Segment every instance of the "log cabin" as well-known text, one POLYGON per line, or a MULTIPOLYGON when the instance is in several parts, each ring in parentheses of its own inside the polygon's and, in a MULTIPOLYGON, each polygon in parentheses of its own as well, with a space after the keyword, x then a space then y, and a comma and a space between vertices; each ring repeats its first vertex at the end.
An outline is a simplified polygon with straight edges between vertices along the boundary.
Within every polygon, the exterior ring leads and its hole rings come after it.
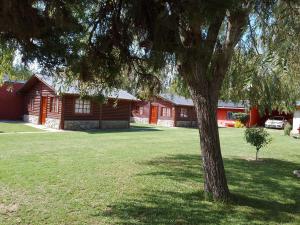
MULTIPOLYGON (((150 101, 133 101, 132 106, 131 121, 137 123, 149 124, 153 124, 161 126, 174 127, 197 127, 197 120, 195 108, 192 100, 184 97, 172 94, 162 94, 156 96, 150 101)), ((238 103, 219 101, 218 103, 217 118, 219 126, 233 126, 235 121, 232 117, 233 113, 240 112, 245 112, 246 108, 242 102, 238 103)))
POLYGON ((121 90, 116 90, 107 94, 107 100, 105 103, 101 103, 93 98, 81 98, 77 87, 70 85, 65 90, 60 83, 50 77, 39 75, 33 75, 24 85, 19 91, 24 97, 24 111, 23 120, 30 123, 37 124, 41 124, 48 128, 72 130, 79 130, 119 128, 130 128, 131 101, 138 100, 133 96, 125 91, 121 90))

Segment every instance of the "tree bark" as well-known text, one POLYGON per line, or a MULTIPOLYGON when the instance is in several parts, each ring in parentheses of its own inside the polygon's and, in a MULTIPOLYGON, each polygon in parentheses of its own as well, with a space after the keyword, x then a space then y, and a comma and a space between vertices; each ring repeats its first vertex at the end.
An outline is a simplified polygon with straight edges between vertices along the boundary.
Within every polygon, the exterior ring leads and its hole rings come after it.
MULTIPOLYGON (((222 84, 231 61, 235 46, 240 39, 247 22, 247 20, 252 4, 248 4, 248 6, 242 4, 237 10, 227 11, 219 14, 214 18, 209 26, 206 39, 196 38, 186 46, 186 54, 180 55, 179 60, 180 63, 179 72, 185 79, 196 109, 200 139, 201 153, 203 163, 204 177, 204 190, 206 196, 212 196, 214 200, 223 201, 228 201, 230 197, 230 193, 228 188, 223 161, 221 152, 218 127, 216 118, 218 101, 222 84), (225 41, 218 40, 218 36, 226 14, 227 20, 225 41)), ((195 36, 199 35, 196 29, 191 29, 191 36, 195 36)))
POLYGON ((204 178, 204 191, 206 197, 211 197, 215 200, 222 201, 228 201, 230 197, 230 193, 228 188, 227 183, 222 157, 219 138, 219 134, 216 115, 217 109, 218 100, 210 95, 204 95, 200 93, 193 92, 192 97, 196 108, 198 123, 199 133, 200 137, 201 155, 203 164, 204 178))

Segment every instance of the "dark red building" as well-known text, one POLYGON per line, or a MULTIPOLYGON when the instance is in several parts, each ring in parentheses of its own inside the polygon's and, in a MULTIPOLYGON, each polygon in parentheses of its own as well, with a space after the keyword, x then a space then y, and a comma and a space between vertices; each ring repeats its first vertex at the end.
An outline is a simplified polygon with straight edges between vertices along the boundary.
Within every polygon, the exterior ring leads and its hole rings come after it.
POLYGON ((131 102, 137 98, 124 91, 120 90, 111 93, 107 95, 107 101, 104 105, 90 97, 82 99, 79 94, 77 86, 68 85, 68 89, 64 89, 60 82, 56 81, 49 77, 38 75, 33 75, 18 92, 24 96, 24 113, 23 117, 24 121, 36 124, 42 124, 50 128, 75 130, 104 128, 128 128, 130 124, 131 102))
MULTIPOLYGON (((155 124, 163 126, 174 127, 195 127, 197 124, 197 120, 195 108, 193 103, 191 99, 187 99, 181 96, 170 94, 161 94, 153 99, 152 101, 137 101, 133 102, 132 110, 132 114, 131 121, 134 122, 148 124, 155 124)), ((217 116, 218 122, 220 126, 234 126, 234 120, 231 115, 236 112, 245 112, 245 107, 243 103, 236 104, 231 102, 227 102, 219 101, 218 106, 217 116)))
POLYGON ((23 115, 23 110, 24 106, 23 101, 23 96, 20 94, 18 94, 19 89, 22 88, 22 87, 24 83, 22 82, 17 82, 9 83, 11 82, 6 82, 1 86, 0 87, 0 120, 21 120, 23 115))

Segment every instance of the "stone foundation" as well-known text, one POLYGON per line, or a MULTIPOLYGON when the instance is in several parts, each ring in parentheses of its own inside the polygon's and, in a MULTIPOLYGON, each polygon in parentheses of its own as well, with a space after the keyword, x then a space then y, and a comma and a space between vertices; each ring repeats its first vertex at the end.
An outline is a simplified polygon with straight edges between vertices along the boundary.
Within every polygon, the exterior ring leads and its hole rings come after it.
POLYGON ((60 127, 60 120, 58 119, 50 118, 46 118, 45 125, 46 127, 55 129, 59 129, 60 127))
POLYGON ((105 120, 101 121, 101 128, 104 129, 113 129, 128 128, 130 127, 129 122, 130 121, 125 120, 124 122, 123 120, 121 121, 105 120))
POLYGON ((39 124, 39 117, 34 115, 23 115, 23 121, 29 123, 35 124, 39 124))
POLYGON ((135 117, 131 117, 131 122, 133 123, 148 124, 149 124, 149 118, 135 117))
POLYGON ((100 120, 68 120, 64 121, 64 129, 67 130, 86 130, 95 129, 99 129, 100 126, 99 121, 100 120))
POLYGON ((176 127, 197 127, 197 122, 195 121, 176 121, 176 127))
POLYGON ((157 124, 158 126, 173 127, 174 127, 174 121, 172 120, 164 120, 158 119, 157 124))

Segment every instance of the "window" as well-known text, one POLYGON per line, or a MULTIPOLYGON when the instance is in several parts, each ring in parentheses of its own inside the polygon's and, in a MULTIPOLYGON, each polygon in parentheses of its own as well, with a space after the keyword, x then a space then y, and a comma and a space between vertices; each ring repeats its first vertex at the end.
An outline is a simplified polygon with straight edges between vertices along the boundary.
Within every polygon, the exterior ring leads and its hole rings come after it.
POLYGON ((144 107, 142 106, 135 106, 135 110, 134 108, 135 114, 139 115, 143 115, 144 113, 144 107))
POLYGON ((188 110, 185 108, 181 108, 180 111, 180 117, 185 118, 189 117, 188 116, 188 110))
POLYGON ((139 109, 139 115, 143 115, 144 113, 144 107, 140 106, 139 109))
POLYGON ((50 112, 58 112, 59 104, 58 98, 54 97, 50 97, 50 112))
POLYGON ((233 112, 229 111, 228 113, 227 111, 227 120, 234 120, 233 112))
POLYGON ((90 100, 78 99, 76 99, 75 104, 75 113, 88 114, 91 112, 91 105, 90 100))
POLYGON ((171 109, 170 108, 162 107, 161 110, 161 116, 166 117, 171 117, 171 109))
POLYGON ((31 111, 35 110, 34 109, 34 97, 31 97, 30 100, 29 106, 31 111))

